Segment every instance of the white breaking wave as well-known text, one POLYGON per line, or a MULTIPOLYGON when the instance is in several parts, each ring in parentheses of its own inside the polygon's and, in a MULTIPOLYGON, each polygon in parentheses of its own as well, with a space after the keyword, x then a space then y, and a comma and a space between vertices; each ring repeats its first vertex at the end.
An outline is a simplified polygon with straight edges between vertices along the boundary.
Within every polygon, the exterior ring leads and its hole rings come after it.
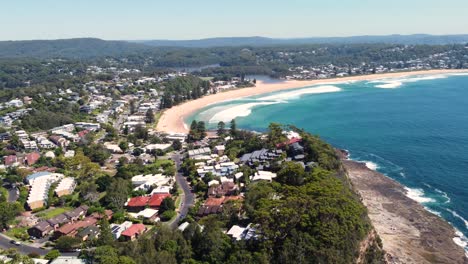
POLYGON ((391 81, 393 82, 388 82, 384 84, 378 85, 374 86, 378 88, 390 89, 397 88, 403 85, 403 83, 398 81, 391 81))
POLYGON ((364 161, 365 164, 367 168, 368 168, 375 171, 379 168, 378 164, 375 163, 370 161, 364 161))
POLYGON ((266 100, 276 100, 284 102, 285 101, 289 99, 295 99, 300 98, 301 95, 310 94, 316 94, 325 93, 338 92, 342 90, 341 88, 335 86, 329 85, 325 85, 327 86, 322 86, 300 89, 292 91, 278 93, 258 98, 257 100, 265 101, 266 100))
POLYGON ((425 209, 431 213, 440 217, 443 215, 439 212, 431 209, 427 207, 424 207, 425 209))
POLYGON ((464 223, 466 228, 468 229, 468 221, 457 213, 458 212, 448 209, 446 210, 449 211, 451 213, 452 213, 453 216, 459 219, 464 223))
POLYGON ((419 203, 428 203, 437 202, 433 199, 428 197, 423 196, 425 195, 424 190, 417 188, 413 188, 405 187, 406 192, 406 196, 411 199, 419 203))
POLYGON ((468 259, 468 239, 462 232, 455 228, 455 236, 453 239, 454 242, 465 250, 465 254, 468 259))
POLYGON ((244 117, 250 115, 252 111, 252 108, 257 106, 264 105, 268 105, 277 104, 281 102, 256 102, 254 103, 246 103, 238 105, 233 106, 220 111, 215 114, 210 118, 208 122, 211 123, 217 123, 221 121, 226 122, 228 122, 237 117, 244 117))
POLYGON ((403 78, 387 79, 383 79, 369 82, 371 83, 375 83, 379 84, 374 86, 377 88, 382 88, 391 89, 400 87, 405 83, 411 83, 420 81, 425 80, 431 80, 448 78, 451 74, 437 74, 439 75, 418 76, 403 78))
POLYGON ((435 191, 443 196, 446 200, 444 203, 446 204, 451 202, 451 200, 447 193, 440 190, 439 189, 435 189, 435 191))

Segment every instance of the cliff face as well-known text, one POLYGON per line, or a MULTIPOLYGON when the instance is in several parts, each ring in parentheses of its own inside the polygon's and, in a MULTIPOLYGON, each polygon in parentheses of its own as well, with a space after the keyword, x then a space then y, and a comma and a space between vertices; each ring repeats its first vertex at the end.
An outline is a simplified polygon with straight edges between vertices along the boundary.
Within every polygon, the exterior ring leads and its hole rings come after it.
POLYGON ((425 210, 423 206, 407 197, 403 186, 389 178, 377 172, 371 170, 361 163, 343 159, 343 165, 354 188, 361 197, 363 204, 367 207, 369 216, 377 234, 370 233, 367 239, 362 242, 362 252, 367 252, 358 257, 359 263, 377 263, 364 256, 372 256, 373 249, 379 248, 378 237, 382 239, 383 250, 386 252, 385 259, 387 263, 457 263, 464 264, 468 263, 464 250, 452 241, 455 234, 454 228, 441 218, 425 210))
POLYGON ((386 260, 386 256, 385 252, 382 247, 382 242, 376 231, 373 228, 369 233, 367 237, 361 242, 360 246, 359 255, 356 260, 356 263, 360 264, 371 263, 388 263, 386 260))

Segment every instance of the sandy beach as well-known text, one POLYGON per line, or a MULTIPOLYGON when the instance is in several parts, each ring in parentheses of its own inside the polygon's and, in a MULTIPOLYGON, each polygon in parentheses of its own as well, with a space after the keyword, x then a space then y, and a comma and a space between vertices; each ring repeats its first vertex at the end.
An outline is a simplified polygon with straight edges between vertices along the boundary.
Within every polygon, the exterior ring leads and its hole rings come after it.
POLYGON ((296 80, 292 80, 276 83, 265 83, 257 80, 256 87, 236 89, 205 96, 196 100, 189 101, 165 110, 158 122, 157 130, 161 132, 172 133, 188 133, 187 127, 184 123, 185 118, 198 110, 215 103, 230 100, 267 93, 290 89, 299 88, 314 85, 327 84, 340 82, 357 81, 369 81, 374 80, 400 78, 418 75, 431 75, 457 73, 468 73, 467 69, 462 70, 437 70, 421 71, 405 72, 391 73, 368 75, 329 79, 313 80, 300 81, 296 80))
POLYGON ((367 207, 369 217, 375 229, 382 240, 388 263, 468 263, 468 259, 464 256, 464 250, 453 241, 456 232, 452 226, 441 218, 425 210, 423 206, 405 195, 406 191, 402 185, 378 172, 368 169, 365 164, 349 160, 343 160, 343 164, 354 187, 362 198, 363 204, 367 207))

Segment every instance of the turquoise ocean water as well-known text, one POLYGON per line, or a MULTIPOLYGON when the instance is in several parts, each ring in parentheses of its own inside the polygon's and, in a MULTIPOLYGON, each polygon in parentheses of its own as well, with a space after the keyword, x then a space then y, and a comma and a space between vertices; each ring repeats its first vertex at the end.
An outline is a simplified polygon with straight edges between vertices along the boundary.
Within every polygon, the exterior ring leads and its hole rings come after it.
POLYGON ((455 241, 467 249, 468 223, 468 75, 453 75, 414 76, 402 79, 326 84, 256 96, 212 105, 196 113, 186 121, 203 120, 213 129, 220 120, 227 122, 235 117, 240 128, 263 132, 270 122, 276 122, 295 125, 321 137, 335 146, 349 150, 352 159, 365 162, 369 168, 374 169, 396 180, 407 187, 409 197, 421 203, 430 211, 444 218, 459 231, 455 241))

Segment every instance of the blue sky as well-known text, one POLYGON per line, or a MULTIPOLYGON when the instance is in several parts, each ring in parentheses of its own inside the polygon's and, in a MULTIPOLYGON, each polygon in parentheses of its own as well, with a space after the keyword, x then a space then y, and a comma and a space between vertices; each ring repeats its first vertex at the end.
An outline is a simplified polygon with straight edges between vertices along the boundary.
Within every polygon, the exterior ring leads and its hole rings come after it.
POLYGON ((2 0, 0 4, 0 40, 36 39, 50 39, 80 37, 96 37, 104 39, 197 39, 211 37, 246 36, 262 36, 288 38, 295 37, 371 35, 424 33, 435 34, 468 34, 468 0, 320 0, 150 0, 12 0, 2 0))

